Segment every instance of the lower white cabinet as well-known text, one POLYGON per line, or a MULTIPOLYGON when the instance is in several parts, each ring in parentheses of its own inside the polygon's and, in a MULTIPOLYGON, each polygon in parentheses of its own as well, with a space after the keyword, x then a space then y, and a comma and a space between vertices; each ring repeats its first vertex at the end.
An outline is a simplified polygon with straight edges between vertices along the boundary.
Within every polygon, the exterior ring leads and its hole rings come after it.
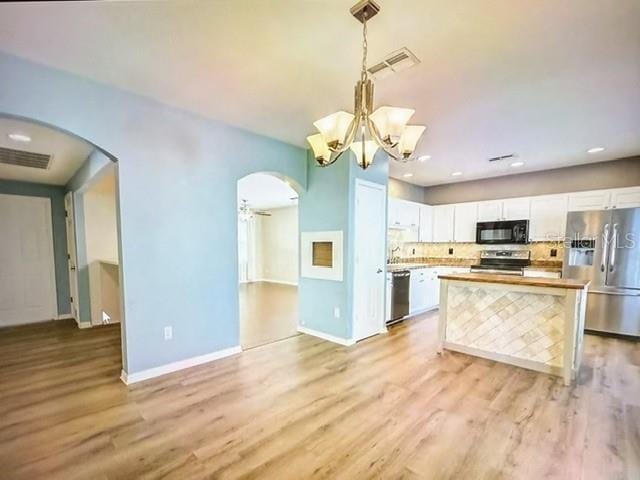
POLYGON ((428 291, 428 283, 427 281, 429 268, 418 268, 411 270, 410 281, 410 315, 424 310, 428 307, 427 301, 428 291))
POLYGON ((410 286, 410 315, 435 308, 439 307, 440 291, 440 281, 438 277, 440 274, 461 273, 469 273, 470 267, 426 267, 424 268, 411 269, 410 286))

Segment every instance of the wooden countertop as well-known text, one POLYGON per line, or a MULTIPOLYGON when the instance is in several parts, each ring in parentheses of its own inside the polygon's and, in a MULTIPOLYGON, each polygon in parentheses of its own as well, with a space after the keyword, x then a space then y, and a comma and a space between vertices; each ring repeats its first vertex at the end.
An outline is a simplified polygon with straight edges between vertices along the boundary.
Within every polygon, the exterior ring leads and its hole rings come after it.
POLYGON ((512 275, 502 275, 479 273, 461 273, 459 274, 451 274, 439 275, 440 279, 465 281, 514 285, 558 288, 565 289, 576 289, 580 290, 589 285, 589 281, 570 279, 542 278, 532 277, 527 277, 512 275))

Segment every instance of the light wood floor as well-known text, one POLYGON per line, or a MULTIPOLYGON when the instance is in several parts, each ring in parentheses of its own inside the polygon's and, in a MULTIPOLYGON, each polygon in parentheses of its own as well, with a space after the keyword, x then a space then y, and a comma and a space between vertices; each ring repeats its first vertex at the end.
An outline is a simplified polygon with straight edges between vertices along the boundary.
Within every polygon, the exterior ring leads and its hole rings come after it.
POLYGON ((240 313, 240 327, 241 345, 244 349, 251 348, 287 338, 297 335, 298 303, 297 286, 286 285, 267 282, 254 282, 246 284, 240 284, 239 289, 240 313))
POLYGON ((640 345, 635 343, 587 336, 586 357, 577 387, 563 388, 560 379, 455 353, 435 354, 435 315, 431 314, 348 348, 303 335, 127 388, 120 382, 119 325, 79 331, 69 322, 0 330, 0 479, 262 478, 267 479, 339 478, 470 479, 640 479, 640 345))

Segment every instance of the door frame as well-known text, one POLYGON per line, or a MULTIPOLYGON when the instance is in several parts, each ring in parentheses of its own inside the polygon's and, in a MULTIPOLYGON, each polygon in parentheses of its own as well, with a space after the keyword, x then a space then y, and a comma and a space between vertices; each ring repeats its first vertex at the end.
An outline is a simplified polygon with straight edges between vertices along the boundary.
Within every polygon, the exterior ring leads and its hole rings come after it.
POLYGON ((65 221, 67 237, 67 267, 69 278, 71 313, 76 323, 80 326, 79 312, 80 310, 80 301, 78 289, 78 260, 76 230, 75 205, 75 199, 74 192, 70 190, 66 193, 64 198, 65 214, 65 221))
POLYGON ((386 250, 387 240, 386 236, 387 224, 387 187, 382 184, 357 178, 355 181, 355 187, 353 209, 354 214, 353 231, 353 256, 354 260, 353 281, 353 291, 352 338, 354 342, 382 333, 387 333, 385 310, 386 304, 386 250), (367 334, 363 335, 358 333, 358 326, 356 322, 357 316, 357 309, 359 304, 358 297, 363 290, 359 288, 358 281, 358 262, 356 262, 356 254, 355 250, 358 244, 358 240, 362 232, 358 232, 361 226, 357 214, 357 204, 360 192, 363 187, 376 189, 381 193, 384 206, 381 214, 384 215, 382 224, 383 226, 380 239, 381 243, 380 249, 381 253, 380 264, 381 271, 380 275, 381 306, 380 310, 381 322, 379 326, 379 330, 371 335, 367 334))

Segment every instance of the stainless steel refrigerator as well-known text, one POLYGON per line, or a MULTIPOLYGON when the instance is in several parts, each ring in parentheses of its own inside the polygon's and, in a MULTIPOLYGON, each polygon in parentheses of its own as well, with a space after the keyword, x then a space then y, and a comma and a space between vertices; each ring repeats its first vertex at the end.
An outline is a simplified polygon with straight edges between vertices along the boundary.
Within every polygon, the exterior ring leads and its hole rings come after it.
POLYGON ((591 281, 588 296, 586 318, 586 329, 596 332, 631 336, 640 338, 640 208, 599 211, 569 212, 567 219, 567 240, 563 268, 563 278, 587 279, 591 281))

